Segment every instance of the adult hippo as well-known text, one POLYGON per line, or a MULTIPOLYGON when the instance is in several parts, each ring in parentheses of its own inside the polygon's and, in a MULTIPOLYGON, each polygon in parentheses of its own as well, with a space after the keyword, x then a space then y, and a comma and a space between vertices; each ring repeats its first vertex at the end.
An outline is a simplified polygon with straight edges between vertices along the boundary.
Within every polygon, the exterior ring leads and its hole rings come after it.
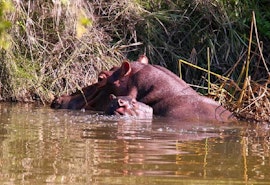
POLYGON ((109 89, 117 96, 128 96, 136 100, 152 107, 155 115, 173 118, 180 120, 191 121, 215 121, 230 122, 235 119, 231 112, 226 109, 218 103, 211 99, 200 95, 185 82, 170 71, 160 66, 153 65, 136 62, 131 63, 126 61, 105 80, 102 88, 109 89))
MULTIPOLYGON (((83 88, 69 95, 62 95, 59 97, 55 97, 50 106, 54 109, 72 109, 76 110, 83 109, 97 111, 105 111, 106 108, 110 102, 110 94, 112 93, 111 89, 105 88, 107 87, 99 88, 105 85, 106 83, 106 79, 114 72, 120 68, 118 67, 114 67, 107 71, 103 71, 99 73, 98 78, 98 82, 91 85, 83 88)), ((144 64, 148 64, 148 58, 143 54, 138 57, 137 62, 144 64)))

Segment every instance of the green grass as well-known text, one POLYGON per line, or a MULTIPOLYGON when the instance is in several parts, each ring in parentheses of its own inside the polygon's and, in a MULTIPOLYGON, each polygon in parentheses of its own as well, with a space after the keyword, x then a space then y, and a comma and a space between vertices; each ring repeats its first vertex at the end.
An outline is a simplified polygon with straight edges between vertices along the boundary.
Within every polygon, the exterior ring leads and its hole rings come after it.
POLYGON ((204 94, 208 92, 215 91, 216 97, 221 97, 220 92, 228 92, 229 102, 227 98, 222 101, 232 110, 239 113, 254 102, 264 88, 254 89, 252 101, 248 103, 244 103, 252 93, 245 93, 256 87, 264 86, 269 94, 268 73, 270 47, 269 46, 269 24, 268 1, 211 0, 173 1, 148 0, 94 1, 83 0, 78 2, 65 0, 57 2, 36 0, 38 1, 25 1, 12 5, 9 0, 7 4, 0 3, 0 45, 2 49, 0 53, 0 98, 4 100, 25 101, 33 101, 40 100, 45 104, 51 101, 54 95, 67 94, 96 81, 97 74, 102 70, 118 65, 125 59, 136 60, 139 54, 146 53, 151 63, 161 65, 182 76, 185 81, 199 88, 196 89, 204 94), (183 64, 179 72, 179 59, 230 79, 225 81, 214 75, 210 75, 201 70, 183 64), (254 19, 251 11, 255 11, 255 19, 254 19), (252 85, 249 86, 247 78, 252 85), (252 28, 254 33, 249 32, 252 28))

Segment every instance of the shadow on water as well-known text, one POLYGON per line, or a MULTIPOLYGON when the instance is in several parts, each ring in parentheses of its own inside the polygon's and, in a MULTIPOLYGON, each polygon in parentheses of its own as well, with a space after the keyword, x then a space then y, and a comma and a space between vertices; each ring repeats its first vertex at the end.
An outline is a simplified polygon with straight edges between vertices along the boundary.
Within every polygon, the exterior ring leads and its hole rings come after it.
POLYGON ((13 104, 1 103, 0 108, 0 184, 7 184, 229 184, 270 184, 269 137, 269 124, 248 124, 244 123, 224 124, 196 123, 179 122, 175 120, 156 118, 152 120, 138 120, 129 118, 113 116, 105 116, 99 113, 64 110, 53 110, 47 107, 25 104, 13 104))

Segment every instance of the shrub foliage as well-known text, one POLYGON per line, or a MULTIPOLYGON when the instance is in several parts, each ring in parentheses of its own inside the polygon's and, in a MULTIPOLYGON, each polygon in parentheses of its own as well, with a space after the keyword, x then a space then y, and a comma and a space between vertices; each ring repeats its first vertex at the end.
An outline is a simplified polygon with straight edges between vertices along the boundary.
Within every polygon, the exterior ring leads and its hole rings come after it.
POLYGON ((1 48, 0 71, 0 100, 33 101, 40 100, 44 103, 50 102, 53 96, 65 93, 70 93, 94 82, 98 72, 120 63, 124 59, 136 60, 139 54, 144 53, 149 57, 151 63, 162 65, 179 74, 190 84, 196 85, 198 92, 207 93, 227 105, 241 117, 257 120, 269 121, 269 85, 269 63, 270 15, 268 9, 270 3, 266 0, 259 1, 221 0, 199 0, 183 1, 139 0, 103 1, 79 0, 75 1, 67 0, 46 1, 42 0, 12 1, 1 1, 0 12, 0 44, 1 48), (210 70, 217 75, 208 76, 210 70), (187 62, 179 65, 179 59, 187 62), (208 69, 208 73, 198 68, 208 69), (204 90, 207 85, 209 90, 204 90), (259 104, 263 108, 258 108, 259 104))

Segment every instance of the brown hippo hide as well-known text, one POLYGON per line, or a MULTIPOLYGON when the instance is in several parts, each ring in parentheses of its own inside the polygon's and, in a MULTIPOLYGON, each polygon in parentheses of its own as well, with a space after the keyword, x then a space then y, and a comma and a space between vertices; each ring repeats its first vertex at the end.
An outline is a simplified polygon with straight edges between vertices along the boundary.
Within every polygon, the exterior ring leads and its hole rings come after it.
POLYGON ((129 96, 138 101, 146 104, 152 107, 155 115, 156 115, 174 118, 181 120, 191 120, 222 121, 227 122, 233 119, 232 113, 228 111, 218 103, 206 97, 201 96, 182 80, 173 73, 166 69, 160 66, 153 65, 136 62, 130 63, 124 61, 120 68, 113 72, 106 80, 106 84, 102 84, 117 96, 129 96))
POLYGON ((110 96, 110 91, 105 89, 107 88, 102 84, 106 84, 106 78, 112 74, 115 70, 119 69, 119 66, 118 68, 114 67, 109 71, 102 71, 98 76, 98 82, 86 87, 85 87, 80 91, 78 90, 74 93, 70 95, 63 95, 54 99, 51 104, 51 108, 58 109, 80 109, 84 108, 88 110, 100 111, 104 111, 110 101, 109 94, 110 96))
MULTIPOLYGON (((89 86, 82 88, 82 90, 78 90, 70 95, 63 95, 59 97, 55 97, 51 104, 51 108, 58 109, 83 109, 98 111, 104 111, 108 105, 110 101, 110 94, 112 93, 112 89, 111 89, 103 85, 107 82, 106 80, 113 72, 119 69, 119 67, 114 67, 107 71, 103 71, 99 73, 98 78, 98 82, 89 86)), ((137 61, 137 62, 147 64, 148 62, 148 58, 144 55, 140 55, 137 61)))

